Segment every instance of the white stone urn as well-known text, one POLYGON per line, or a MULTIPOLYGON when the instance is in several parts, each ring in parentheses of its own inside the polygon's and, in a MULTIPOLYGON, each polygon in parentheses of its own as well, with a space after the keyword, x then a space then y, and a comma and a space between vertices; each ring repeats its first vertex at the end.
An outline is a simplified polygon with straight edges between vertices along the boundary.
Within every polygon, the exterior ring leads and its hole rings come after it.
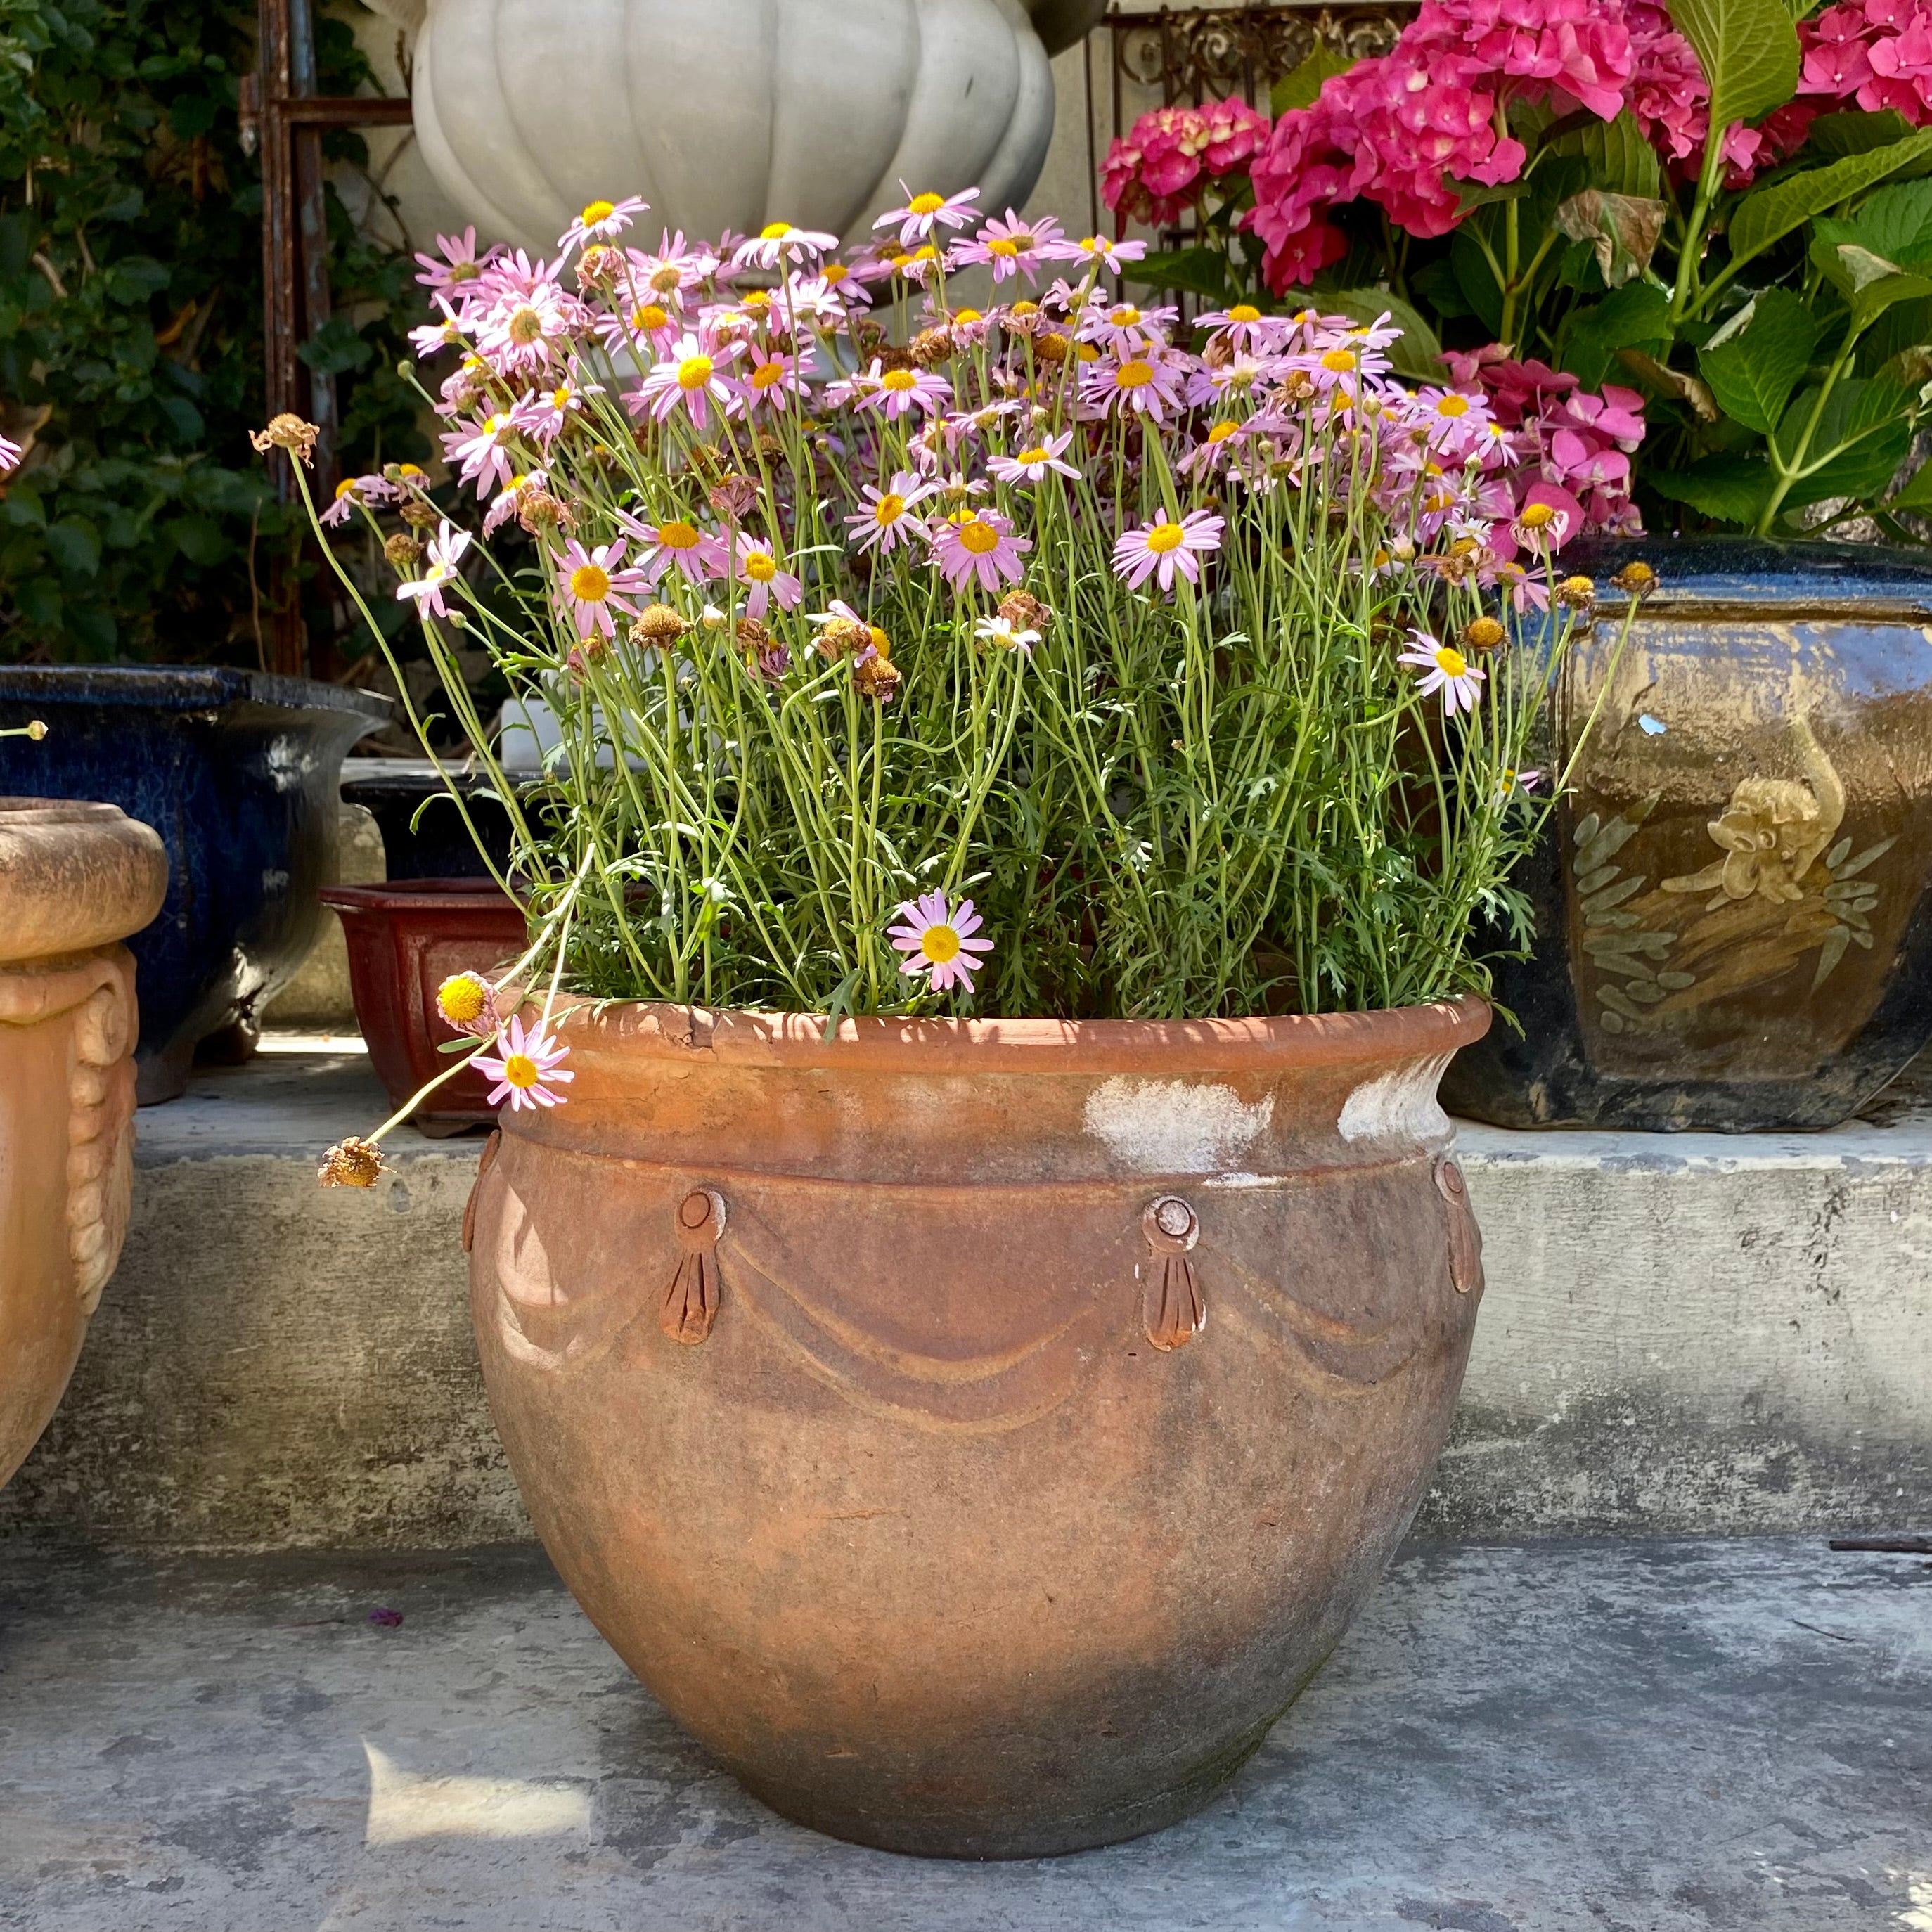
POLYGON ((165 849, 154 831, 105 803, 0 798, 0 1485, 6 1482, 32 1447, 64 1391, 95 1306, 118 1258, 131 1193, 136 1017, 134 959, 120 940, 147 926, 160 908, 168 877, 165 849))
MULTIPOLYGON (((640 194, 652 210, 638 228, 653 245, 661 226, 708 238, 728 229, 752 232, 776 219, 845 236, 865 232, 874 214, 898 202, 898 184, 950 194, 976 183, 994 212, 1022 202, 1039 177, 1052 130, 1054 102, 1048 55, 1079 40, 1101 17, 1105 0, 427 0, 413 57, 414 125, 430 172, 485 237, 548 254, 585 203, 640 194)), ((380 12, 412 26, 423 0, 371 0, 380 12)))

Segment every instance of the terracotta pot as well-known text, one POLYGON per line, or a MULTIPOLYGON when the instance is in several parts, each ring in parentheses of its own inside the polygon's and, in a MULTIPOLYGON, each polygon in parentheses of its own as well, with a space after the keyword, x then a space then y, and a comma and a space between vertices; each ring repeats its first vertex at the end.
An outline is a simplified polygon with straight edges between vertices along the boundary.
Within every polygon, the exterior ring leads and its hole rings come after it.
MULTIPOLYGON (((373 1064, 396 1108, 450 1065, 438 1048, 457 1036, 436 1010, 436 993, 444 980, 469 970, 489 975, 520 956, 527 942, 523 911, 490 881, 458 878, 412 880, 399 885, 324 887, 319 898, 340 914, 346 941, 355 1010, 373 1064)), ((420 1130, 434 1135, 454 1133, 496 1118, 487 1099, 492 1082, 467 1068, 441 1088, 412 1118, 420 1130)))
POLYGON ((10 1478, 37 1440, 65 1388, 94 1309, 118 1258, 130 1196, 136 1018, 133 960, 119 940, 154 917, 166 890, 167 861, 158 835, 107 804, 0 798, 0 1485, 10 1478))
POLYGON ((1832 1127, 1850 1117, 1932 1040, 1932 570, 1922 554, 1837 542, 1775 547, 1748 539, 1651 540, 1569 548, 1564 560, 1599 580, 1636 556, 1661 575, 1618 656, 1622 608, 1616 598, 1565 662, 1538 765, 1563 770, 1592 713, 1598 718, 1547 836, 1517 878, 1538 914, 1534 956, 1499 966, 1497 997, 1522 1019, 1457 1060, 1444 1090, 1454 1110, 1509 1126, 1759 1130, 1832 1127))
POLYGON ((776 1810, 833 1834, 905 1852, 999 1858, 1066 1852, 1156 1829, 1196 1810, 1232 1776, 1334 1648, 1410 1522, 1450 1423, 1481 1290, 1479 1238, 1434 1092, 1450 1054, 1487 1028, 1487 1009, 1468 1001, 1378 1014, 1190 1024, 846 1022, 828 1045, 818 1020, 640 1006, 575 1006, 563 1023, 576 1077, 566 1107, 506 1117, 486 1155, 467 1222, 474 1319, 496 1420, 550 1555, 598 1628, 676 1719, 776 1810))

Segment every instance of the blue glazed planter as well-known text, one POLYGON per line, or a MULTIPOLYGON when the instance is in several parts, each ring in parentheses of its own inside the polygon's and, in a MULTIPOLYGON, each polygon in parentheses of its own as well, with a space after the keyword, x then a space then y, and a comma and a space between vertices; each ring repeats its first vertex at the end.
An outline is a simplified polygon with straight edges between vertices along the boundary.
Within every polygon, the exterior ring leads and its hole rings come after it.
POLYGON ((72 668, 0 667, 0 728, 44 718, 50 728, 45 740, 0 740, 0 794, 105 801, 155 827, 168 848, 168 894, 157 920, 128 942, 136 958, 141 1022, 139 1098, 146 1105, 181 1093, 199 1042, 254 1012, 296 969, 316 936, 319 886, 332 872, 338 832, 340 768, 350 747, 388 718, 388 700, 325 684, 220 668, 72 668))

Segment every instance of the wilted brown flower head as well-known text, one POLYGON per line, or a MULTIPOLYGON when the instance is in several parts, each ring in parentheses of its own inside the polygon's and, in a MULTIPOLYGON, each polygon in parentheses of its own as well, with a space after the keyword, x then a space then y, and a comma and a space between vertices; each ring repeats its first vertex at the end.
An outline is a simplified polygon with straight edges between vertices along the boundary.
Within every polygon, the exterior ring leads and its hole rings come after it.
POLYGON ((1057 332, 1049 331, 1036 336, 1034 343, 1034 352, 1040 360, 1052 364, 1064 363, 1072 352, 1071 343, 1066 335, 1057 332))
POLYGON ((1613 575, 1611 580, 1618 589, 1632 598, 1649 596, 1659 587, 1660 580, 1656 572, 1648 564, 1641 560, 1631 560, 1613 575))
POLYGON ((734 521, 741 522, 757 503, 758 486, 754 478, 734 472, 722 477, 708 492, 708 501, 714 512, 734 521))
POLYGON ((250 433, 250 442, 258 452, 265 453, 273 447, 284 449, 306 466, 312 466, 312 452, 320 433, 316 427, 292 413, 284 412, 275 416, 264 430, 250 433))
POLYGON ((398 513, 404 522, 419 530, 435 527, 440 520, 440 513, 434 505, 424 496, 412 495, 405 498, 398 507, 398 513))
POLYGON ((1504 626, 1493 616, 1484 615, 1474 618, 1463 627, 1456 642, 1466 653, 1485 654, 1497 650, 1504 643, 1507 634, 1504 626))
POLYGON ((870 626, 844 617, 835 617, 821 628, 816 642, 821 655, 833 662, 847 656, 874 648, 874 640, 870 626))
POLYGON ((860 694, 886 703, 895 696, 901 682, 901 674, 884 651, 872 645, 854 659, 854 685, 860 694))
POLYGON ((1052 609, 1024 589, 1010 592, 998 605, 998 614, 1018 630, 1030 629, 1044 632, 1052 620, 1054 614, 1052 609))
POLYGON ((634 620, 632 633, 634 641, 646 645, 660 645, 676 641, 685 635, 690 627, 686 620, 676 611, 662 604, 654 604, 644 608, 634 620))
POLYGON ((577 276, 580 287, 588 288, 610 280, 623 260, 620 251, 605 244, 595 244, 584 249, 577 264, 577 276))
POLYGON ((328 1150, 317 1178, 323 1186, 371 1187, 383 1168, 380 1148, 374 1142, 352 1136, 328 1150))
POLYGON ((747 616, 739 618, 734 626, 734 634, 740 648, 750 657, 763 650, 770 644, 771 634, 769 628, 761 620, 747 616))
POLYGON ((925 328, 914 336, 909 348, 913 361, 921 368, 931 368, 949 360, 953 352, 951 330, 943 326, 925 328))
POLYGON ((397 532, 389 536, 384 543, 384 554, 386 560, 393 566, 400 570, 410 568, 420 561, 424 554, 424 546, 416 539, 406 532, 397 532))
POLYGON ((1590 610, 1596 596, 1596 587, 1593 580, 1586 576, 1578 574, 1567 578, 1556 586, 1553 594, 1556 601, 1565 608, 1581 612, 1590 610))
POLYGON ((558 500, 544 490, 526 488, 518 493, 517 518, 521 528, 533 535, 548 528, 567 529, 572 522, 568 514, 558 500))

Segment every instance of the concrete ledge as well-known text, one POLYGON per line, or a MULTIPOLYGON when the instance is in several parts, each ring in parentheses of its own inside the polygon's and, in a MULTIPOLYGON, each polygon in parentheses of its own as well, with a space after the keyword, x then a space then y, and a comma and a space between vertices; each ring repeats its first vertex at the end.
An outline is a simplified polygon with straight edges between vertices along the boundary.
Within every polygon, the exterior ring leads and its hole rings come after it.
MULTIPOLYGON (((1486 1235, 1488 1290, 1456 1429, 1418 1528, 1462 1538, 1883 1528, 1932 1514, 1932 1112, 1906 1094, 1880 1119, 1809 1137, 1528 1134, 1466 1127, 1461 1154, 1486 1235)), ((368 1194, 316 1188, 314 1173, 327 1145, 384 1111, 358 1042, 272 1041, 253 1066, 200 1076, 186 1099, 144 1113, 131 1231, 66 1401, 42 1444, 0 1499, 0 1534, 158 1548, 448 1547, 527 1538, 530 1528, 491 1426, 470 1334, 459 1225, 481 1144, 392 1136, 395 1174, 368 1194)))

